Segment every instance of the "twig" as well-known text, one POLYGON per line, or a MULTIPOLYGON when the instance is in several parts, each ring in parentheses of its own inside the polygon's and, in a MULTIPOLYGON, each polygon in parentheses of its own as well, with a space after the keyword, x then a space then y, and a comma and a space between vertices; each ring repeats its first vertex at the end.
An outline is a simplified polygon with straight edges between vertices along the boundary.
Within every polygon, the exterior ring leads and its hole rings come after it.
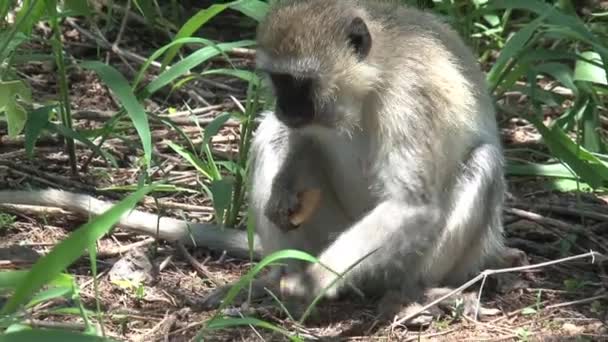
POLYGON ((215 279, 213 275, 200 263, 189 253, 185 247, 181 242, 177 242, 176 245, 177 248, 193 267, 196 271, 211 281, 214 285, 218 286, 223 285, 219 281, 215 279))
POLYGON ((591 257, 594 264, 596 258, 602 261, 606 260, 605 256, 599 253, 592 251, 590 252, 573 256, 536 264, 507 268, 493 270, 489 269, 482 272, 478 275, 461 286, 447 294, 429 303, 413 313, 393 322, 391 326, 395 326, 403 324, 431 307, 456 294, 459 293, 475 284, 480 280, 488 276, 498 274, 523 271, 528 270, 545 267, 570 261, 591 257))
POLYGON ((593 297, 567 302, 550 305, 549 305, 544 308, 549 309, 564 307, 573 305, 584 304, 592 302, 596 300, 601 299, 608 298, 608 293, 603 293, 605 294, 598 295, 593 297))
MULTIPOLYGON (((571 216, 583 217, 595 220, 604 222, 608 222, 608 214, 599 213, 594 211, 590 210, 575 208, 570 208, 565 206, 553 205, 537 205, 535 204, 530 206, 540 211, 549 211, 571 216)), ((519 205, 513 205, 520 209, 523 206, 519 205)))
POLYGON ((126 253, 132 249, 148 245, 156 241, 154 238, 148 238, 128 245, 111 248, 103 249, 98 251, 98 257, 109 257, 126 253))

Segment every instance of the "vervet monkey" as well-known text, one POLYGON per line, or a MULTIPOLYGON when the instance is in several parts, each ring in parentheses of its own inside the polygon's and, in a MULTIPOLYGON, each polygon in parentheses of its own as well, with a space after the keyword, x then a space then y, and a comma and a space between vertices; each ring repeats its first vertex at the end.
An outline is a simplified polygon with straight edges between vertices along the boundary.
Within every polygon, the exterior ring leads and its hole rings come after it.
MULTIPOLYGON (((420 298, 427 288, 458 285, 481 269, 501 260, 504 250, 501 214, 505 188, 502 153, 492 100, 486 89, 485 79, 473 55, 456 33, 433 15, 386 1, 326 0, 288 0, 275 3, 258 28, 257 68, 268 76, 277 96, 276 111, 264 115, 252 143, 249 200, 264 255, 285 248, 301 249, 317 256, 320 264, 289 263, 285 269, 277 268, 267 277, 255 282, 253 289, 257 292, 280 283, 284 298, 298 302, 318 295, 351 266, 357 265, 324 294, 329 299, 349 289, 357 289, 364 294, 390 297, 399 292, 404 298, 420 298), (297 194, 312 188, 322 189, 321 205, 310 219, 295 228, 288 215, 299 207, 297 194)), ((210 296, 204 302, 210 307, 218 306, 226 291, 224 287, 210 296)), ((150 232, 150 222, 146 222, 141 230, 150 232)))
POLYGON ((281 279, 281 292, 287 299, 312 299, 326 289, 352 266, 357 265, 324 294, 331 299, 352 285, 367 294, 380 296, 397 291, 408 298, 414 298, 425 289, 437 286, 460 285, 482 268, 499 261, 504 251, 501 214, 505 189, 502 153, 492 100, 486 89, 485 78, 471 52, 454 31, 431 14, 383 1, 327 0, 278 1, 258 28, 257 68, 268 76, 276 95, 276 110, 264 117, 253 142, 250 205, 255 216, 257 230, 265 254, 287 248, 303 249, 319 257, 320 263, 289 265, 281 279), (289 222, 288 214, 299 207, 296 194, 318 186, 324 195, 321 207, 310 220, 295 228, 289 222))

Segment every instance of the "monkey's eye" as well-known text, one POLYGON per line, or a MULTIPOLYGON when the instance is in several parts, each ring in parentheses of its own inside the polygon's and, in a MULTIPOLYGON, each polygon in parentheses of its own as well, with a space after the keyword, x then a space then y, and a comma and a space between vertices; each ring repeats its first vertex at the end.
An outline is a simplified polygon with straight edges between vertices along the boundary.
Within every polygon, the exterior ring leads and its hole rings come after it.
POLYGON ((360 61, 364 60, 367 56, 371 48, 372 41, 371 40, 371 35, 367 26, 361 17, 357 17, 351 21, 348 28, 348 41, 350 46, 354 49, 357 56, 360 61))

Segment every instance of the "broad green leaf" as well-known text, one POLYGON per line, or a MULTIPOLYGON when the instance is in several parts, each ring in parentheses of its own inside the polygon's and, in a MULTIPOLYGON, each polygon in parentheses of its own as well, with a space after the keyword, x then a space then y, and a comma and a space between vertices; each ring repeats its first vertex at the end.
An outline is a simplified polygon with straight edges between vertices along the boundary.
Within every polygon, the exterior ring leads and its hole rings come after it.
POLYGON ((580 54, 585 59, 578 59, 576 63, 574 74, 574 79, 578 81, 585 81, 603 85, 608 85, 608 82, 605 69, 590 63, 586 60, 591 60, 603 65, 603 61, 599 54, 593 51, 587 51, 580 54))
POLYGON ((40 303, 56 298, 60 297, 64 297, 75 292, 72 286, 67 287, 53 287, 36 293, 33 297, 26 305, 27 308, 30 308, 40 303))
POLYGON ((1 310, 1 314, 9 314, 14 312, 18 309, 20 305, 24 304, 43 286, 58 275, 81 256, 87 247, 109 231, 120 219, 122 215, 133 208, 141 198, 153 189, 152 185, 137 191, 124 199, 102 214, 97 217, 92 221, 82 226, 70 234, 69 237, 59 243, 45 256, 39 259, 32 267, 25 278, 8 301, 1 310))
POLYGON ((604 145, 600 133, 602 129, 597 109, 598 105, 590 100, 584 109, 582 119, 581 117, 583 132, 583 146, 591 152, 600 153, 605 152, 604 145))
POLYGON ((212 46, 201 48, 182 60, 176 63, 170 68, 163 72, 146 87, 146 95, 152 94, 161 88, 172 82, 179 77, 187 74, 193 68, 203 63, 211 58, 237 47, 244 47, 253 45, 254 41, 245 40, 243 41, 228 43, 223 43, 212 46))
POLYGON ((223 178, 212 181, 209 189, 212 195, 213 204, 216 214, 218 222, 224 222, 225 211, 228 209, 231 203, 234 182, 232 178, 223 178))
POLYGON ((546 144, 549 148, 553 155, 565 162, 568 166, 572 168, 582 180, 595 188, 601 187, 608 179, 608 167, 596 157, 582 147, 576 145, 556 124, 551 128, 546 127, 541 120, 534 116, 528 116, 527 118, 539 131, 543 137, 546 144))
POLYGON ((110 88, 120 101, 124 107, 132 121, 138 133, 141 140, 145 156, 146 165, 150 166, 151 162, 152 148, 151 136, 147 114, 144 108, 139 102, 133 92, 127 80, 114 68, 101 62, 93 61, 80 63, 83 68, 94 70, 104 82, 110 88))
POLYGON ((552 62, 537 65, 535 68, 537 72, 546 74, 552 77, 566 87, 572 90, 576 95, 578 92, 578 88, 575 84, 573 77, 573 73, 571 69, 566 65, 562 63, 552 62))
POLYGON ((62 13, 62 16, 89 16, 92 12, 88 0, 63 0, 64 9, 64 13, 62 13))
POLYGON ((133 89, 136 89, 152 62, 158 58, 168 50, 173 47, 179 48, 181 45, 188 44, 215 45, 212 41, 206 39, 195 37, 188 38, 184 38, 176 39, 155 51, 145 62, 140 69, 133 83, 133 89))
POLYGON ((514 176, 531 176, 555 178, 573 179, 577 178, 576 174, 567 167, 561 163, 549 164, 527 163, 508 163, 506 167, 507 174, 514 176))
MULTIPOLYGON (((16 32, 7 30, 3 32, 0 32, 0 47, 4 47, 0 52, 0 62, 15 52, 18 47, 25 42, 29 40, 28 36, 21 32, 16 32)), ((20 58, 13 56, 10 63, 15 63, 20 58)), ((17 30, 14 27, 13 30, 17 30)), ((30 61, 34 61, 31 58, 30 61)))
POLYGON ((268 11, 269 7, 268 3, 262 1, 256 0, 243 0, 241 1, 237 1, 231 4, 230 3, 230 7, 235 10, 239 11, 249 17, 259 22, 265 17, 268 11))
POLYGON ((288 331, 270 323, 256 318, 246 317, 242 318, 218 318, 211 320, 208 324, 208 329, 221 329, 226 328, 246 325, 247 326, 251 325, 273 331, 281 334, 287 337, 292 341, 303 341, 303 340, 292 334, 288 331))
POLYGON ((487 79, 491 89, 495 89, 498 85, 505 72, 507 72, 506 68, 510 60, 518 56, 523 50, 542 23, 542 17, 534 20, 522 28, 509 39, 501 51, 498 58, 487 75, 487 79))
POLYGON ((586 183, 570 179, 553 179, 548 184, 550 189, 561 192, 583 191, 588 192, 592 191, 596 191, 599 189, 594 189, 587 184, 586 183))
POLYGON ((10 137, 16 137, 24 128, 27 117, 26 111, 17 102, 17 97, 27 102, 31 102, 31 89, 22 81, 14 81, 0 82, 0 112, 5 112, 8 126, 8 133, 10 137))
MULTIPOLYGON (((173 40, 177 39, 189 37, 201 27, 218 14, 228 8, 229 4, 212 4, 209 8, 203 9, 198 12, 187 21, 179 30, 173 40)), ((161 70, 163 70, 173 59, 177 53, 181 45, 171 47, 163 59, 161 64, 162 64, 161 70)))
POLYGON ((38 342, 42 341, 49 342, 108 342, 115 341, 108 338, 83 334, 75 332, 71 332, 63 330, 45 329, 33 329, 29 330, 24 330, 12 333, 0 335, 0 342, 38 342))
POLYGON ((30 158, 33 157, 33 152, 35 144, 43 130, 48 127, 50 117, 56 106, 45 106, 37 109, 29 113, 25 125, 25 149, 27 154, 30 158))
POLYGON ((45 6, 46 2, 52 0, 24 0, 22 3, 21 9, 18 13, 16 19, 16 23, 19 23, 19 30, 29 36, 31 35, 31 32, 35 23, 37 23, 45 13, 45 6))

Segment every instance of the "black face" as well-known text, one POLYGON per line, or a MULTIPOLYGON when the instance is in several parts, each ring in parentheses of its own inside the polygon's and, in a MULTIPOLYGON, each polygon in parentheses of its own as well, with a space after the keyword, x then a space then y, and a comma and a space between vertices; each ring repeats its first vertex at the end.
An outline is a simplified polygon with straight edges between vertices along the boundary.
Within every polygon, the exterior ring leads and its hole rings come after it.
POLYGON ((289 126, 294 127, 299 127, 311 123, 315 117, 315 106, 313 100, 313 80, 310 78, 297 78, 289 74, 270 73, 269 75, 272 81, 276 94, 277 101, 276 108, 276 115, 289 126))

